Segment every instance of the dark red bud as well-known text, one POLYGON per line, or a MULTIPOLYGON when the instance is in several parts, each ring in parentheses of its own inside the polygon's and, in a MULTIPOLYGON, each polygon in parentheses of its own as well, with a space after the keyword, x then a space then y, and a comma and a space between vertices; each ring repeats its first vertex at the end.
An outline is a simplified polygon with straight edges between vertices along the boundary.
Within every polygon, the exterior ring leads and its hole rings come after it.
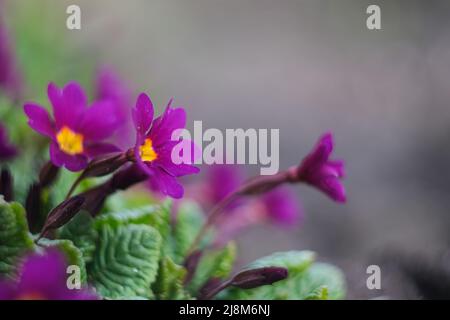
POLYGON ((50 161, 48 161, 42 168, 40 171, 39 176, 39 182, 41 187, 44 188, 49 186, 54 182, 58 175, 60 168, 56 166, 50 161))
POLYGON ((266 285, 269 285, 273 283, 287 278, 288 274, 288 269, 281 267, 265 267, 261 268, 243 271, 234 276, 230 282, 230 285, 243 289, 249 289, 266 285))
POLYGON ((4 196, 3 197, 5 201, 9 202, 13 200, 13 178, 9 170, 7 169, 2 169, 0 175, 0 194, 4 196))
POLYGON ((35 183, 30 186, 26 199, 25 207, 27 216, 28 225, 31 232, 35 233, 39 231, 41 226, 40 227, 39 223, 41 219, 42 206, 41 193, 41 187, 39 183, 35 183))
POLYGON ((203 252, 199 250, 197 250, 193 252, 185 259, 184 266, 187 271, 187 272, 186 276, 184 280, 184 284, 189 284, 195 274, 199 262, 203 254, 203 252))
POLYGON ((121 153, 119 154, 110 155, 93 159, 88 165, 82 174, 83 178, 94 177, 99 177, 107 175, 112 173, 115 171, 127 162, 128 162, 128 158, 126 153, 121 153))
POLYGON ((64 201, 56 207, 49 213, 43 228, 42 229, 40 237, 46 236, 49 231, 56 229, 62 226, 71 220, 80 210, 85 200, 84 196, 75 196, 64 201))

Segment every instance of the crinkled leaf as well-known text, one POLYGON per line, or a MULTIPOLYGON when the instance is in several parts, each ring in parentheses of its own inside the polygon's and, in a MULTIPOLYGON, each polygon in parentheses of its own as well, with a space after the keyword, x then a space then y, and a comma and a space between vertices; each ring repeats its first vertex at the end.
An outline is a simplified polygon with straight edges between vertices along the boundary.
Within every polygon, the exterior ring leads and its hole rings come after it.
POLYGON ((254 261, 243 268, 244 270, 249 269, 255 269, 265 267, 269 267, 273 266, 278 267, 283 267, 288 269, 290 275, 292 275, 303 271, 310 266, 315 259, 315 253, 311 251, 288 251, 286 252, 277 252, 272 254, 268 256, 263 257, 254 261))
POLYGON ((96 242, 98 235, 97 230, 93 227, 94 219, 86 212, 81 212, 73 218, 68 224, 61 228, 59 235, 60 238, 65 239, 71 240, 79 249, 82 253, 84 259, 87 264, 92 260, 93 256, 96 246, 96 242))
POLYGON ((194 294, 211 278, 225 279, 229 276, 232 270, 234 263, 236 255, 236 246, 234 242, 231 242, 222 249, 208 252, 205 252, 201 258, 194 276, 189 285, 190 292, 194 294))
POLYGON ((29 233, 26 219, 25 210, 17 203, 6 203, 0 195, 0 276, 8 276, 15 268, 18 259, 28 251, 33 249, 34 243, 31 234, 29 233))
POLYGON ((189 295, 184 289, 183 282, 186 275, 186 269, 183 267, 174 263, 169 257, 163 257, 160 262, 157 279, 156 280, 152 287, 152 289, 157 299, 166 300, 171 300, 188 299, 189 295))
POLYGON ((185 201, 179 207, 176 218, 176 223, 173 230, 174 242, 174 255, 175 253, 174 262, 181 263, 185 259, 189 249, 205 221, 204 215, 199 206, 192 202, 185 201))
POLYGON ((64 239, 52 240, 43 238, 39 240, 39 246, 47 248, 58 248, 62 252, 63 252, 67 260, 68 265, 77 265, 80 269, 81 279, 82 283, 85 283, 87 279, 86 269, 85 262, 83 258, 83 255, 80 249, 75 246, 72 241, 64 239))
POLYGON ((161 247, 161 238, 158 232, 150 226, 134 224, 124 225, 117 221, 107 219, 105 220, 99 220, 96 226, 99 236, 96 249, 93 260, 88 266, 88 271, 90 279, 100 295, 106 298, 113 299, 118 299, 133 296, 137 296, 149 298, 153 296, 150 286, 155 280, 157 273, 161 247))
POLYGON ((295 300, 318 299, 342 299, 345 295, 345 282, 342 272, 337 268, 331 265, 323 263, 313 263, 314 257, 314 253, 307 251, 292 251, 278 253, 259 259, 246 267, 246 268, 258 266, 279 266, 288 268, 289 274, 287 279, 275 283, 269 286, 264 286, 252 289, 245 290, 237 288, 231 288, 223 292, 219 297, 225 299, 251 299, 274 300, 284 300, 291 299, 295 300))

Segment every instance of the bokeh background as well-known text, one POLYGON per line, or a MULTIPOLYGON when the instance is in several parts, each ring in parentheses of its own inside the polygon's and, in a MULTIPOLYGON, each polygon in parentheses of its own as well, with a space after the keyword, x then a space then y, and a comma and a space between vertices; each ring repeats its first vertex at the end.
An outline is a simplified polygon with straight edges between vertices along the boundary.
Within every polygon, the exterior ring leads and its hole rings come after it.
MULTIPOLYGON (((448 167, 450 160, 450 1, 278 0, 42 0, 8 0, 6 18, 16 38, 19 56, 24 68, 33 64, 29 75, 30 87, 45 89, 47 80, 62 81, 68 76, 88 85, 96 65, 108 65, 117 70, 135 91, 146 90, 161 110, 171 96, 187 109, 190 126, 194 120, 203 120, 204 128, 280 128, 280 168, 298 163, 324 131, 331 130, 336 138, 336 156, 346 160, 348 203, 344 205, 335 204, 320 193, 303 186, 295 186, 306 212, 303 224, 289 232, 270 226, 255 227, 239 237, 241 264, 278 250, 310 249, 319 253, 319 259, 335 263, 343 269, 349 284, 348 297, 361 299, 385 296, 396 298, 417 298, 418 294, 405 279, 382 267, 382 291, 366 289, 366 267, 380 257, 401 254, 436 261, 445 261, 450 243, 450 171, 448 167), (77 31, 66 30, 66 7, 71 4, 79 4, 82 11, 82 29, 77 31), (371 31, 366 28, 366 7, 377 3, 381 8, 382 31, 371 31), (42 74, 49 75, 44 83, 42 74)), ((248 167, 249 172, 257 173, 258 167, 248 167)))

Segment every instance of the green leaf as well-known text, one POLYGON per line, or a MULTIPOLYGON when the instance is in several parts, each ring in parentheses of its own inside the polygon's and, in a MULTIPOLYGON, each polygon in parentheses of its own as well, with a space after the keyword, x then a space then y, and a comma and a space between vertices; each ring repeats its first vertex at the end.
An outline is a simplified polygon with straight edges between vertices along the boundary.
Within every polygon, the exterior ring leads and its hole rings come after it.
POLYGON ((193 278, 189 285, 189 289, 192 294, 196 294, 200 288, 211 278, 218 278, 223 279, 227 278, 230 274, 232 270, 234 263, 236 255, 236 246, 234 242, 230 242, 230 243, 220 250, 217 250, 204 253, 200 260, 193 278))
POLYGON ((106 223, 112 225, 139 224, 143 224, 150 225, 154 219, 153 215, 154 216, 158 214, 161 209, 159 205, 148 205, 145 206, 128 210, 123 210, 109 213, 101 215, 96 219, 96 224, 104 224, 106 223))
POLYGON ((155 280, 157 273, 161 247, 161 237, 155 229, 149 226, 132 224, 126 225, 121 225, 121 222, 110 219, 100 219, 95 225, 99 235, 98 241, 93 260, 88 266, 88 271, 90 279, 100 295, 106 298, 113 299, 118 299, 133 296, 137 296, 149 298, 153 296, 150 286, 155 280))
POLYGON ((88 263, 92 261, 94 252, 96 247, 96 241, 98 237, 98 234, 96 230, 93 226, 95 220, 86 212, 81 212, 75 216, 69 223, 62 227, 60 232, 59 237, 63 239, 67 239, 72 241, 76 247, 78 247, 82 254, 85 262, 88 263))
POLYGON ((40 247, 41 246, 47 248, 56 248, 60 250, 66 257, 68 265, 77 265, 80 269, 81 279, 82 283, 85 283, 87 279, 86 269, 85 262, 83 258, 83 255, 80 249, 75 246, 72 241, 64 239, 52 240, 44 238, 41 238, 38 243, 40 247))
POLYGON ((181 266, 174 263, 173 260, 168 257, 165 257, 161 259, 157 278, 155 282, 152 287, 154 293, 156 298, 162 300, 172 300, 189 299, 190 297, 188 293, 184 289, 183 282, 187 272, 185 268, 181 266))
POLYGON ((193 202, 188 201, 184 201, 180 206, 177 213, 176 223, 173 231, 174 241, 174 262, 181 263, 185 259, 189 249, 205 221, 204 215, 200 207, 193 202))
POLYGON ((10 276, 12 271, 14 270, 19 258, 34 248, 34 243, 31 234, 29 233, 26 218, 25 211, 21 205, 17 203, 6 203, 0 195, 0 276, 10 276))
POLYGON ((342 299, 345 295, 345 281, 342 272, 337 268, 331 265, 323 263, 313 263, 315 253, 308 251, 290 251, 288 252, 275 253, 269 256, 259 259, 245 267, 244 269, 251 269, 259 267, 266 267, 271 266, 288 268, 289 273, 288 278, 275 283, 274 284, 246 290, 237 288, 231 288, 220 294, 220 298, 225 299, 250 299, 273 300, 285 300, 290 299, 294 300, 319 299, 342 299))
POLYGON ((324 263, 314 263, 303 276, 298 279, 299 285, 303 290, 305 298, 312 299, 323 299, 332 300, 343 299, 345 296, 346 288, 344 276, 338 268, 332 265, 324 263))
POLYGON ((276 267, 283 267, 288 269, 290 275, 292 275, 303 271, 310 266, 315 259, 315 253, 311 251, 289 251, 285 252, 277 252, 265 257, 258 259, 244 267, 243 270, 260 268, 273 266, 276 267))

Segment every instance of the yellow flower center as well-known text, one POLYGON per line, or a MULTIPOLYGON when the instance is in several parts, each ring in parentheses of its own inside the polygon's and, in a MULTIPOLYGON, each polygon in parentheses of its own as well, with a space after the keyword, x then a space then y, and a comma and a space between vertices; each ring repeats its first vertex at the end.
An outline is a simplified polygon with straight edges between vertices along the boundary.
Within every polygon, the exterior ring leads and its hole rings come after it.
POLYGON ((76 155, 82 153, 84 149, 83 146, 83 139, 84 139, 83 135, 75 132, 66 126, 65 126, 56 134, 56 139, 61 150, 70 155, 76 155))
POLYGON ((146 138, 144 144, 141 145, 139 150, 140 152, 140 156, 143 162, 150 162, 156 159, 157 159, 158 155, 157 154, 153 148, 152 144, 152 140, 150 138, 146 138))

